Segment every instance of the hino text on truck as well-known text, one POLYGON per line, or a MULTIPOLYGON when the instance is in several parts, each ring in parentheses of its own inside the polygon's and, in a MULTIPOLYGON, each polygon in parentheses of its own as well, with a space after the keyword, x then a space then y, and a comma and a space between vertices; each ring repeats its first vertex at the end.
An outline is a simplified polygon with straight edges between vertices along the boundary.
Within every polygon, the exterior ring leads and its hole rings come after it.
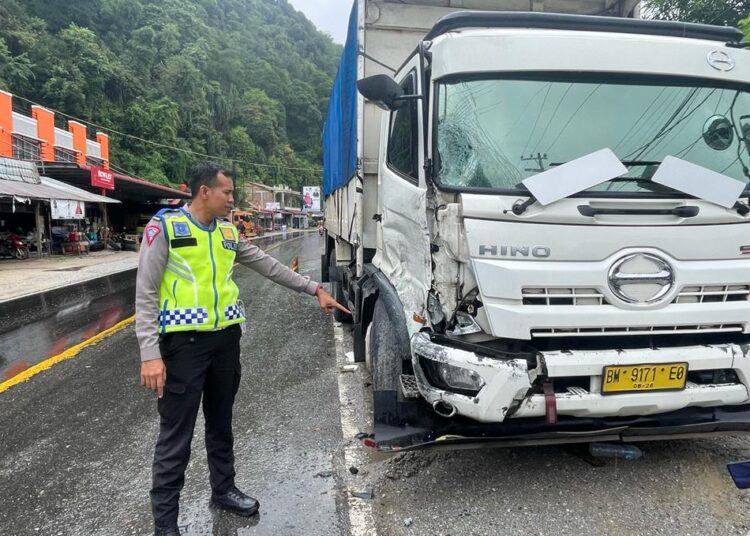
POLYGON ((385 450, 472 443, 509 445, 599 441, 634 441, 750 430, 750 188, 750 55, 735 28, 640 20, 637 2, 604 0, 397 0, 356 0, 323 136, 326 244, 322 270, 338 300, 353 311, 352 320, 356 361, 367 363, 372 373, 375 444, 385 450))

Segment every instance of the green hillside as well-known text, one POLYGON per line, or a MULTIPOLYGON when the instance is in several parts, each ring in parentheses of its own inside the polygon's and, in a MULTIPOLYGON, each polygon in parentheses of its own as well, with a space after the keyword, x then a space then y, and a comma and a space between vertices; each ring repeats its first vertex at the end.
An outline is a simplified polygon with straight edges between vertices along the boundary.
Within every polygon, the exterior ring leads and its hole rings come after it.
MULTIPOLYGON (((108 128, 173 147, 241 160, 236 169, 246 178, 294 186, 319 183, 321 159, 320 134, 341 49, 284 0, 3 0, 0 4, 0 89, 108 128)), ((139 176, 162 183, 180 183, 189 165, 200 157, 111 134, 111 158, 113 165, 139 176)))

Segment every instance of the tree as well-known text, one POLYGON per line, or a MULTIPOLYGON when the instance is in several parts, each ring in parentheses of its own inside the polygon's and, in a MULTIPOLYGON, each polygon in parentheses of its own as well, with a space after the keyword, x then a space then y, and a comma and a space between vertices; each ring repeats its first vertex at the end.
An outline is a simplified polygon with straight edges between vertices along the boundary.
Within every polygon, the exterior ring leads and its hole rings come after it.
POLYGON ((321 165, 320 133, 341 49, 284 0, 32 0, 0 0, 0 89, 119 132, 160 143, 160 147, 111 132, 111 164, 152 181, 181 184, 190 165, 206 153, 228 166, 228 158, 237 159, 237 174, 250 174, 258 180, 296 185, 320 183, 320 172, 300 172, 289 168, 318 169, 321 165))
POLYGON ((12 56, 5 42, 0 41, 0 86, 11 87, 9 86, 18 87, 28 90, 35 77, 31 67, 32 66, 27 54, 20 54, 16 56, 12 56))
POLYGON ((744 35, 744 42, 750 42, 750 15, 739 22, 739 28, 743 31, 744 35))
POLYGON ((285 111, 279 102, 269 97, 262 89, 250 89, 244 93, 238 119, 247 129, 251 136, 267 153, 271 153, 281 141, 285 141, 286 135, 284 130, 285 118, 285 111))
POLYGON ((646 15, 657 19, 672 20, 679 20, 687 22, 734 26, 743 18, 750 14, 750 0, 646 0, 645 7, 646 15))

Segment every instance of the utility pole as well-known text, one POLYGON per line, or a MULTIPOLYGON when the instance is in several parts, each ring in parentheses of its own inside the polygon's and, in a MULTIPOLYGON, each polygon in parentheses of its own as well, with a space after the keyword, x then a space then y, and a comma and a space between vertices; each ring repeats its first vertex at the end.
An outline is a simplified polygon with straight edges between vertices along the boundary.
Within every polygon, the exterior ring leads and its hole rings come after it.
POLYGON ((545 171, 544 161, 549 159, 546 153, 542 155, 540 152, 535 155, 531 154, 528 158, 521 156, 521 162, 536 162, 537 166, 536 168, 525 168, 525 171, 532 172, 537 172, 537 173, 545 171))

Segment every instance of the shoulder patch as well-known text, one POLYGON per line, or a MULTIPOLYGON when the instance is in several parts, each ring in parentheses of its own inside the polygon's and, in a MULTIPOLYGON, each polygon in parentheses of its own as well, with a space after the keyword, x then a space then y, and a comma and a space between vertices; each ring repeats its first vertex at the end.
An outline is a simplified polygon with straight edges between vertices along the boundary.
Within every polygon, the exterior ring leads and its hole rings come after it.
POLYGON ((149 224, 144 231, 144 237, 147 244, 149 246, 151 245, 156 237, 161 232, 161 228, 155 224, 149 224))
POLYGON ((187 222, 181 221, 172 221, 172 227, 173 233, 175 237, 190 237, 192 233, 190 227, 187 222))
POLYGON ((234 241, 235 240, 234 233, 234 229, 231 227, 224 226, 220 226, 220 230, 223 237, 226 240, 234 241))

